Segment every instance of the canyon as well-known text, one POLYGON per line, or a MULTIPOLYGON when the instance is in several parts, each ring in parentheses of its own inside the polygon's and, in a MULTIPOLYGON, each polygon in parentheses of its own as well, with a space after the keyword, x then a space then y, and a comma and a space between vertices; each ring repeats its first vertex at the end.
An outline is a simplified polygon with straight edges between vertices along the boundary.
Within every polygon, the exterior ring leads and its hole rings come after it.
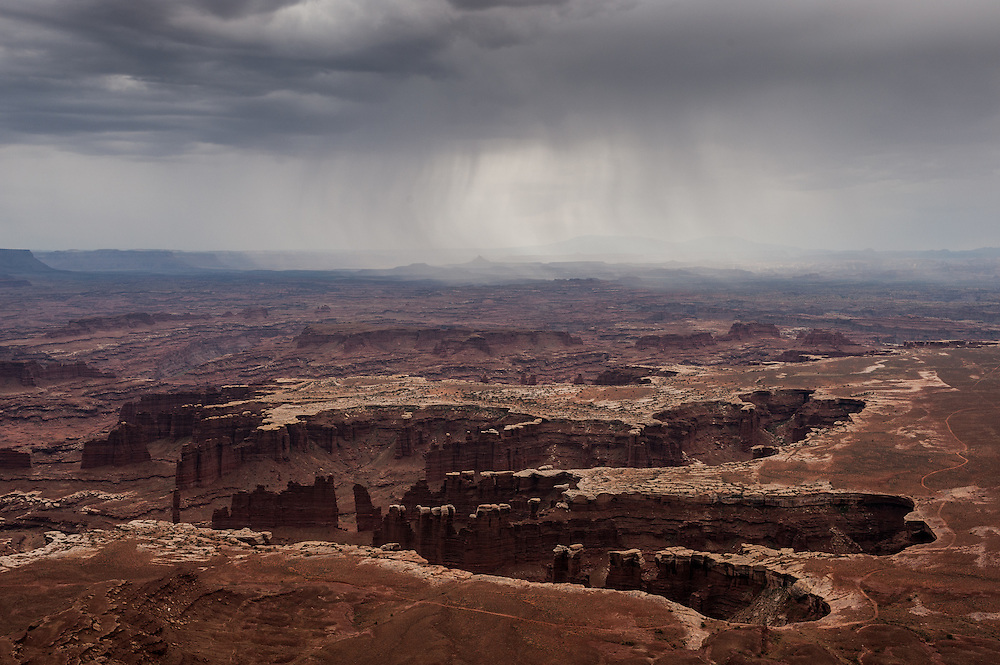
POLYGON ((994 471, 998 296, 978 289, 976 308, 954 298, 954 287, 698 273, 637 271, 628 279, 547 279, 485 284, 338 273, 98 274, 45 271, 18 253, 7 271, 28 283, 0 288, 0 581, 0 662, 35 662, 45 653, 64 663, 98 654, 115 662, 230 662, 235 653, 195 637, 238 629, 259 649, 246 662, 280 662, 303 644, 335 661, 377 654, 385 662, 404 662, 434 643, 437 663, 456 658, 482 632, 495 644, 529 633, 521 651, 548 663, 556 655, 609 662, 918 662, 904 654, 932 654, 931 662, 988 662, 1000 649, 997 608, 994 471))

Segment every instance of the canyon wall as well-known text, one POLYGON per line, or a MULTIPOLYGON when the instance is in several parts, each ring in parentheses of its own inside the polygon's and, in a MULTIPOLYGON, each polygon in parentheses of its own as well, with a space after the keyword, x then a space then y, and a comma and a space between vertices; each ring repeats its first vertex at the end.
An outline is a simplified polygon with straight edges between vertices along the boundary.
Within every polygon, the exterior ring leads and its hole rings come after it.
POLYGON ((342 327, 312 325, 295 338, 296 347, 303 348, 320 346, 329 347, 344 355, 375 352, 397 352, 409 350, 444 356, 467 352, 474 352, 489 356, 521 352, 582 346, 582 339, 561 331, 521 330, 477 330, 462 328, 382 328, 370 330, 353 330, 342 327))
POLYGON ((355 484, 353 487, 356 521, 356 528, 358 532, 376 531, 380 526, 382 521, 382 511, 380 507, 374 507, 367 488, 360 484, 355 484))
POLYGON ((734 552, 745 544, 835 553, 893 554, 912 544, 935 540, 926 523, 904 519, 915 508, 912 500, 901 496, 822 491, 789 491, 766 493, 719 489, 713 492, 680 494, 599 494, 595 498, 577 490, 564 490, 563 500, 553 508, 532 508, 524 494, 513 490, 507 493, 512 502, 481 504, 470 514, 451 504, 437 507, 392 505, 373 541, 377 546, 391 541, 413 549, 433 563, 455 566, 476 572, 495 572, 507 566, 548 563, 555 548, 577 543, 590 550, 631 548, 650 551, 676 546, 711 552, 734 552), (520 502, 525 507, 519 511, 513 507, 520 502))
POLYGON ((280 492, 267 491, 262 485, 249 492, 240 492, 232 496, 231 508, 223 508, 213 512, 212 527, 216 529, 237 529, 246 527, 253 529, 338 527, 339 516, 333 476, 317 477, 312 485, 305 485, 289 482, 288 487, 280 492))
POLYGON ((6 448, 0 449, 0 469, 25 469, 31 467, 31 456, 29 452, 18 451, 6 448))
MULTIPOLYGON (((147 445, 153 441, 166 438, 177 439, 192 437, 213 419, 206 414, 207 407, 250 398, 254 394, 251 388, 243 386, 234 386, 197 392, 181 392, 144 395, 137 401, 124 404, 120 409, 118 422, 104 439, 96 439, 84 442, 81 469, 94 468, 106 466, 122 466, 150 461, 147 445)), ((259 416, 253 423, 252 429, 260 424, 259 416)), ((243 411, 245 406, 236 407, 243 411)))
MULTIPOLYGON (((583 420, 535 418, 506 409, 456 406, 384 407, 326 411, 277 426, 263 426, 263 405, 249 401, 254 392, 248 387, 230 387, 208 391, 149 395, 122 407, 118 423, 106 439, 85 442, 81 467, 120 466, 148 461, 147 444, 158 439, 192 439, 182 447, 176 470, 176 484, 181 489, 214 483, 247 463, 263 460, 287 461, 293 452, 314 446, 341 457, 346 464, 358 464, 390 447, 396 460, 422 455, 427 483, 442 483, 451 472, 516 471, 548 465, 564 468, 623 467, 643 468, 684 465, 696 460, 709 464, 749 460, 777 449, 780 444, 802 440, 811 429, 829 426, 864 408, 862 400, 817 400, 809 390, 759 391, 742 396, 745 403, 705 402, 686 404, 654 414, 655 422, 636 425, 616 420, 583 420)), ((449 499, 436 504, 467 505, 462 500, 449 499)))
POLYGON ((36 387, 42 383, 67 381, 83 378, 108 378, 114 376, 91 367, 82 362, 72 363, 60 363, 54 362, 44 363, 33 361, 0 361, 0 385, 15 385, 25 387, 36 387))
POLYGON ((816 620, 830 613, 830 606, 824 599, 812 593, 794 576, 745 557, 693 551, 685 548, 675 547, 655 553, 655 574, 642 581, 640 588, 650 593, 658 594, 685 605, 707 616, 727 621, 779 626, 795 622, 816 620))

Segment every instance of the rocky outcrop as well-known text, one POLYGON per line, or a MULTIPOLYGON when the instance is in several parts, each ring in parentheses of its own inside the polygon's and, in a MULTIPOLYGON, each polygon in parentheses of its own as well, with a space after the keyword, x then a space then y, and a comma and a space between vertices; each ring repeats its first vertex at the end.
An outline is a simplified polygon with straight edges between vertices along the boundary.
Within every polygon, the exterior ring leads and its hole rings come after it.
POLYGON ((634 385, 651 382, 646 377, 657 372, 655 370, 639 367, 618 367, 605 370, 598 374, 593 381, 594 385, 617 386, 634 385))
POLYGON ((860 345, 848 338, 842 332, 819 329, 812 329, 801 333, 797 336, 797 341, 808 348, 819 348, 826 347, 836 349, 844 347, 856 347, 860 345))
POLYGON ((444 339, 435 346, 433 353, 439 357, 469 351, 473 351, 489 356, 506 354, 532 350, 573 347, 582 345, 582 340, 566 332, 556 331, 530 331, 509 330, 505 331, 480 331, 474 332, 463 339, 444 339))
POLYGON ((0 249, 0 272, 5 273, 21 274, 26 273, 48 273, 55 272, 54 269, 37 259, 31 251, 26 249, 0 249))
POLYGON ((108 331, 151 327, 162 322, 190 321, 207 319, 205 315, 183 314, 176 314, 160 312, 149 313, 145 312, 133 312, 118 315, 91 317, 69 321, 65 326, 48 332, 46 336, 52 338, 65 337, 90 334, 100 331, 108 331))
POLYGON ((753 404, 756 408, 761 428, 771 433, 779 439, 788 442, 795 442, 803 440, 810 430, 827 428, 838 422, 849 420, 850 416, 863 410, 866 404, 863 400, 846 398, 830 399, 813 398, 814 390, 786 389, 773 391, 758 391, 739 396, 743 401, 753 404))
POLYGON ((32 387, 37 385, 30 367, 34 363, 11 361, 0 361, 0 384, 23 386, 24 387, 32 387))
POLYGON ((6 448, 0 449, 0 469, 25 469, 31 467, 31 456, 29 452, 18 451, 6 448))
POLYGON ((376 531, 373 540, 373 545, 378 546, 394 543, 398 545, 403 549, 413 549, 416 541, 416 535, 410 524, 405 506, 395 504, 389 506, 384 516, 381 529, 376 531))
POLYGON ((726 335, 719 339, 723 341, 744 341, 762 337, 769 338, 780 338, 780 332, 774 324, 768 324, 757 322, 734 322, 726 335))
MULTIPOLYGON (((389 449, 397 460, 422 455, 427 483, 442 483, 450 473, 524 470, 550 464, 563 468, 624 467, 642 468, 684 465, 696 460, 710 464, 754 459, 754 448, 801 440, 811 428, 825 427, 861 409, 865 404, 857 400, 816 400, 810 391, 760 391, 744 397, 749 403, 705 402, 688 404, 653 415, 659 422, 635 425, 616 420, 543 419, 498 408, 451 406, 406 407, 398 406, 326 411, 279 426, 259 427, 262 420, 257 411, 212 415, 219 411, 191 410, 188 428, 178 430, 172 419, 168 424, 176 431, 168 435, 166 425, 157 425, 158 436, 182 436, 189 430, 192 441, 183 447, 177 469, 177 485, 182 488, 213 483, 242 465, 255 460, 287 460, 293 451, 315 446, 355 464, 359 450, 376 456, 389 449)), ((429 505, 468 505, 457 498, 447 497, 429 505)), ((490 497, 479 497, 475 505, 491 501, 490 497)), ((412 508, 418 502, 405 502, 412 508)))
POLYGON ((425 457, 425 476, 429 482, 439 482, 449 473, 467 470, 482 471, 516 471, 550 464, 564 468, 589 468, 599 466, 676 466, 684 463, 681 443, 668 437, 660 425, 638 427, 615 420, 537 419, 501 427, 467 431, 463 437, 446 437, 442 440, 433 440, 425 457))
POLYGON ((478 506, 486 504, 510 504, 514 516, 518 519, 536 515, 539 505, 550 506, 560 499, 563 491, 576 487, 579 478, 571 472, 551 470, 543 471, 530 469, 517 472, 508 471, 475 473, 470 471, 448 473, 439 491, 432 491, 425 480, 419 481, 404 494, 402 504, 412 511, 419 505, 453 505, 460 514, 465 515, 475 512, 478 506))
MULTIPOLYGON (((451 504, 433 508, 419 505, 410 510, 401 505, 391 507, 373 541, 377 545, 393 542, 414 550, 433 563, 454 566, 475 572, 496 572, 513 567, 534 566, 540 570, 552 563, 553 549, 568 543, 577 543, 593 553, 633 549, 648 551, 678 545, 701 551, 733 552, 748 544, 805 551, 845 553, 893 554, 912 544, 930 542, 935 538, 924 522, 905 520, 914 507, 912 500, 900 496, 809 490, 751 491, 747 488, 721 486, 702 491, 694 490, 672 494, 599 494, 594 497, 577 490, 566 490, 557 506, 521 512, 508 503, 481 504, 468 516, 451 504)), ((620 562, 631 572, 621 568, 609 584, 622 588, 640 588, 634 580, 643 561, 630 556, 620 562)))
POLYGON ((664 596, 692 608, 706 616, 734 622, 779 626, 795 622, 816 620, 830 613, 830 606, 823 598, 809 591, 808 587, 793 575, 773 568, 753 558, 737 555, 721 555, 674 547, 655 553, 655 575, 642 583, 642 590, 664 596))
POLYGON ((109 378, 114 376, 93 368, 81 362, 75 363, 40 363, 36 361, 0 361, 0 385, 17 385, 25 387, 35 387, 43 383, 68 381, 83 378, 109 378))
POLYGON ((642 571, 643 558, 641 549, 628 549, 630 550, 608 552, 609 562, 609 568, 605 583, 605 587, 623 590, 637 590, 643 588, 642 571))
POLYGON ((682 334, 643 335, 635 343, 636 350, 646 350, 665 351, 699 349, 716 344, 717 341, 710 332, 699 332, 701 333, 682 334))
POLYGON ((689 489, 679 494, 599 494, 595 498, 577 490, 568 490, 565 494, 569 514, 576 518, 588 517, 595 528, 613 528, 618 542, 637 547, 649 547, 651 537, 661 543, 658 547, 681 545, 697 550, 719 552, 734 551, 745 543, 807 551, 885 555, 895 553, 912 544, 931 542, 936 538, 924 522, 905 520, 915 505, 910 498, 893 495, 788 489, 781 492, 720 485, 689 489))
POLYGON ((237 529, 246 527, 256 529, 338 527, 339 516, 333 476, 317 477, 312 485, 302 485, 292 482, 282 492, 272 492, 261 486, 250 492, 240 492, 232 496, 230 509, 223 508, 215 511, 212 517, 212 526, 216 529, 237 529))
MULTIPOLYGON (((147 444, 160 439, 181 439, 195 436, 196 432, 205 429, 204 423, 212 421, 205 413, 208 407, 246 399, 254 394, 251 388, 244 386, 234 386, 197 392, 181 392, 144 395, 137 401, 124 404, 119 411, 119 421, 105 439, 90 440, 84 443, 81 468, 94 468, 106 466, 123 466, 150 461, 147 444)), ((258 416, 250 430, 261 423, 258 416)), ((244 410, 246 406, 240 405, 239 410, 244 410)))
POLYGON ((210 484, 245 464, 260 460, 286 461, 293 452, 315 446, 329 453, 339 455, 348 463, 358 464, 362 454, 373 460, 385 450, 392 450, 395 457, 400 458, 420 454, 427 450, 427 442, 491 425, 515 422, 529 417, 513 415, 506 409, 483 409, 476 407, 433 406, 424 408, 390 407, 372 407, 346 411, 330 410, 279 426, 259 427, 262 420, 258 413, 243 413, 202 420, 194 430, 192 442, 183 447, 177 469, 177 485, 181 487, 210 484))
POLYGON ((582 339, 560 331, 516 330, 475 330, 464 328, 383 328, 368 330, 361 330, 337 327, 309 326, 295 338, 296 347, 303 348, 319 346, 328 347, 344 355, 356 355, 360 353, 381 352, 419 351, 441 356, 470 352, 490 356, 532 350, 573 347, 582 345, 582 339))
POLYGON ((576 583, 589 585, 589 579, 582 574, 581 567, 584 549, 583 545, 578 543, 569 546, 557 545, 553 550, 553 560, 549 581, 555 583, 576 583))
POLYGON ((403 549, 413 549, 430 562, 477 572, 493 572, 517 559, 517 537, 510 521, 510 506, 506 504, 488 504, 477 507, 475 513, 457 519, 455 506, 447 505, 434 507, 418 506, 414 511, 407 511, 406 506, 392 505, 383 519, 382 529, 375 533, 373 541, 375 547, 397 542, 403 549), (466 525, 459 529, 461 522, 466 525))
POLYGON ((108 435, 106 439, 85 441, 83 448, 81 464, 81 469, 87 469, 110 466, 118 467, 144 463, 152 460, 146 444, 150 441, 141 427, 128 423, 119 423, 108 435))
POLYGON ((174 524, 180 523, 181 511, 181 499, 180 490, 175 488, 172 493, 171 519, 174 524))
POLYGON ((381 509, 373 506, 369 493, 366 487, 360 484, 356 484, 353 486, 356 520, 356 527, 358 532, 364 532, 375 531, 380 527, 382 520, 382 514, 381 509))
POLYGON ((591 468, 601 466, 644 468, 683 465, 695 460, 710 464, 754 459, 754 447, 779 445, 802 440, 810 430, 827 427, 844 420, 864 407, 864 401, 848 399, 815 399, 811 390, 757 391, 741 397, 748 403, 709 402, 691 403, 654 414, 657 423, 634 425, 612 420, 527 419, 500 427, 469 429, 462 436, 426 437, 430 447, 425 454, 425 476, 428 482, 442 482, 449 473, 465 471, 514 471, 550 464, 563 468, 591 468))
POLYGON ((786 350, 772 358, 774 361, 779 362, 802 363, 817 359, 816 357, 804 351, 798 350, 786 350))
POLYGON ((262 418, 259 413, 250 412, 217 416, 199 420, 193 430, 192 441, 182 447, 175 474, 177 488, 187 488, 211 484, 234 472, 245 464, 264 460, 287 461, 293 448, 304 448, 306 444, 301 427, 295 425, 272 428, 261 428, 262 418))

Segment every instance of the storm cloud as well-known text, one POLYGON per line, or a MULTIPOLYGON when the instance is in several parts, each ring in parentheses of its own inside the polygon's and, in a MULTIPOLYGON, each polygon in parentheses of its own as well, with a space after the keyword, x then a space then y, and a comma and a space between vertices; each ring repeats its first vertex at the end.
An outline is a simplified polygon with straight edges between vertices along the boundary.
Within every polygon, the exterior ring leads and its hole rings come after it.
POLYGON ((527 244, 591 233, 620 233, 679 239, 727 234, 798 245, 860 247, 966 247, 999 244, 1000 39, 1000 7, 993 2, 862 2, 581 0, 0 0, 0 224, 12 244, 37 247, 314 248, 325 246, 527 244))

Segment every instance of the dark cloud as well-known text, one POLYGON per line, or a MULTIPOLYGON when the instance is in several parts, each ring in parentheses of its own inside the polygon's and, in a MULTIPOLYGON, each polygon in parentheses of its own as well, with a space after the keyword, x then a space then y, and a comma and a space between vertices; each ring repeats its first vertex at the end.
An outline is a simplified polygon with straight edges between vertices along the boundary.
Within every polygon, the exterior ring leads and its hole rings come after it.
POLYGON ((169 145, 199 140, 280 143, 285 135, 406 130, 377 123, 422 120, 441 129, 438 117, 447 116, 459 138, 478 133, 525 138, 543 132, 555 137, 598 130, 611 124, 682 137, 713 115, 721 139, 771 141, 779 147, 791 136, 812 151, 828 132, 860 143, 891 144, 976 137, 998 103, 997 66, 1000 62, 1000 11, 979 2, 948 8, 898 2, 820 5, 769 0, 758 2, 595 3, 578 0, 440 0, 387 2, 266 0, 43 0, 0 3, 0 23, 7 55, 0 65, 1 130, 9 142, 19 137, 114 131, 160 133, 169 145))
POLYGON ((203 0, 196 4, 208 12, 218 17, 230 19, 255 14, 270 13, 282 8, 296 4, 300 0, 203 0))
POLYGON ((154 143, 158 134, 169 147, 189 142, 222 140, 235 145, 323 131, 324 126, 335 133, 356 116, 355 106, 382 100, 399 81, 414 77, 445 76, 448 64, 440 57, 453 39, 438 21, 426 20, 417 12, 388 8, 381 14, 348 7, 341 18, 334 3, 195 1, 160 2, 149 0, 52 0, 0 8, 0 24, 8 57, 0 67, 0 131, 6 141, 17 141, 19 136, 64 136, 75 133, 144 131, 154 143))
POLYGON ((563 5, 570 1, 568 0, 449 0, 449 3, 460 9, 479 10, 489 9, 499 7, 527 7, 544 6, 563 5))
POLYGON ((623 218, 644 232, 666 220, 682 231, 713 220, 748 217, 757 200, 756 224, 808 216, 827 224, 842 209, 859 219, 934 219, 928 211, 952 211, 968 200, 969 228, 981 229, 1000 206, 984 183, 1000 169, 994 138, 1000 131, 1000 6, 992 0, 795 2, 791 0, 380 0, 0 0, 0 146, 47 145, 60 152, 96 155, 138 154, 179 160, 205 147, 325 161, 345 191, 337 203, 344 209, 376 208, 385 220, 521 216, 523 228, 547 224, 551 230, 597 232, 623 218), (376 182, 380 177, 395 189, 391 197, 376 182))

